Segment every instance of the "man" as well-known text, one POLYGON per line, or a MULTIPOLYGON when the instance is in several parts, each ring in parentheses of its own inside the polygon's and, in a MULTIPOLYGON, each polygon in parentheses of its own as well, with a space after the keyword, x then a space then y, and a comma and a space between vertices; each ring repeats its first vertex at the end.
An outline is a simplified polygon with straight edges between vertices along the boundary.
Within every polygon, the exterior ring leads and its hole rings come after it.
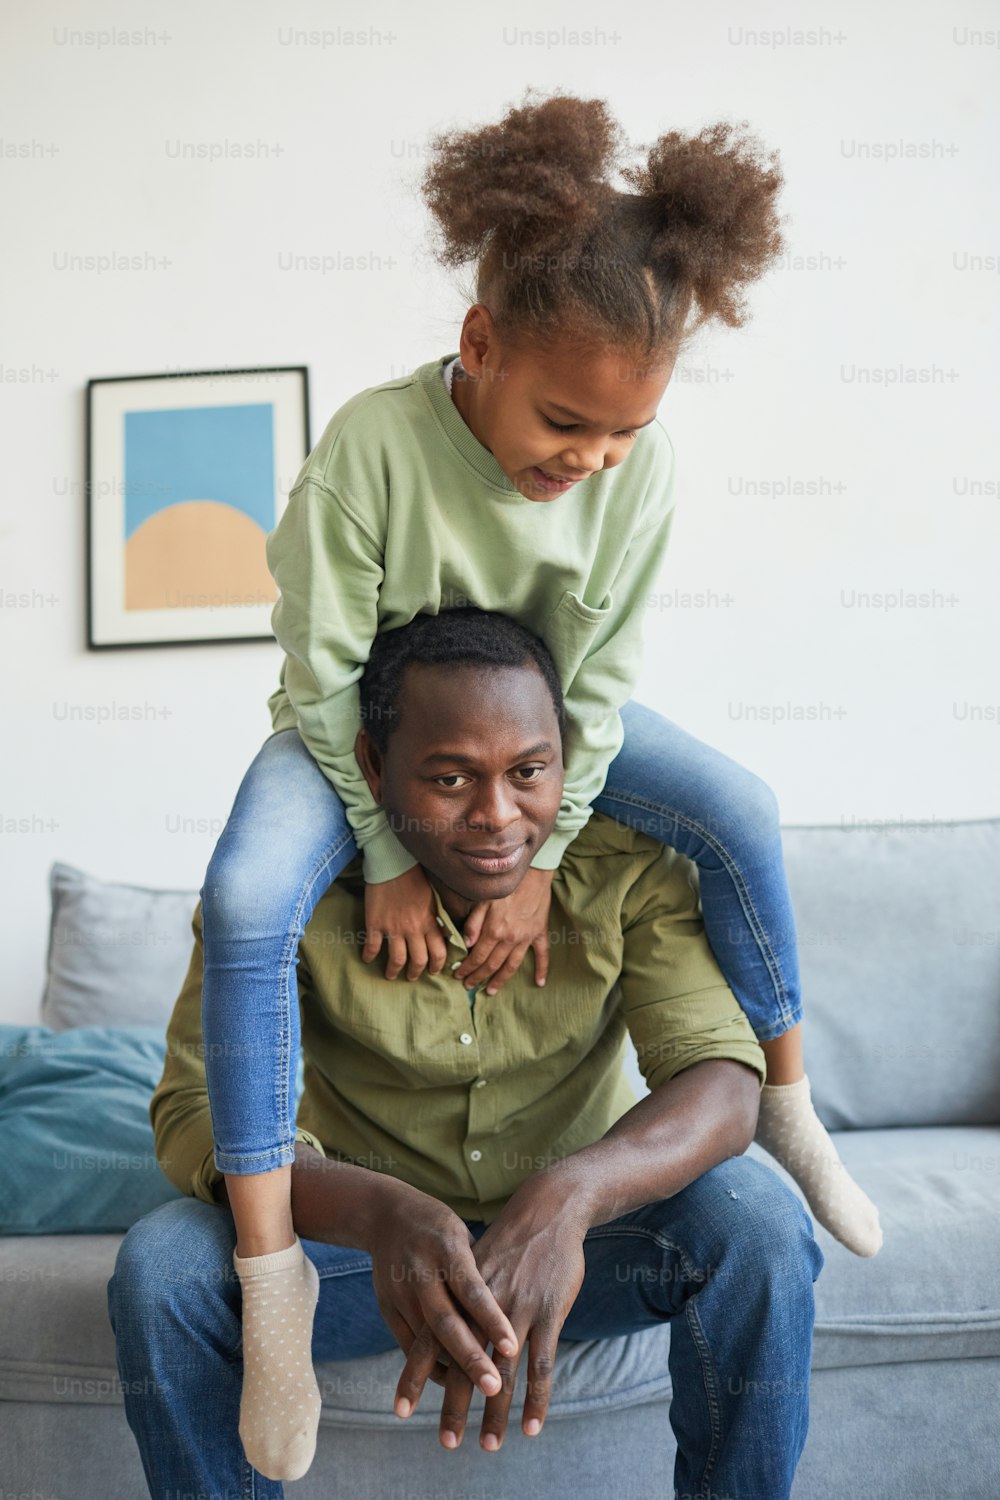
MULTIPOLYGON (((399 987, 361 960, 364 903, 359 859, 347 868, 317 905, 298 951, 305 1082, 292 1180, 294 1228, 322 1278, 312 1346, 318 1362, 401 1348, 407 1354, 394 1405, 401 1418, 412 1412, 429 1377, 445 1385, 439 1439, 448 1448, 462 1441, 473 1383, 487 1394, 479 1442, 488 1453, 503 1443, 518 1360, 528 1363, 522 1431, 536 1436, 545 1419, 557 1339, 599 1339, 670 1320, 677 1494, 775 1500, 788 1495, 807 1431, 814 1281, 824 1263, 803 1207, 767 1167, 743 1155, 754 1134, 764 1057, 707 944, 688 861, 647 837, 596 813, 570 846, 553 881, 550 975, 543 991, 517 975, 498 995, 465 991, 445 970, 399 987), (637 1104, 621 1069, 629 1032, 651 1093, 637 1104)), ((357 761, 395 832, 427 872, 456 968, 465 950, 460 924, 476 903, 510 894, 554 824, 562 789, 563 708, 558 679, 545 646, 507 617, 469 609, 421 617, 376 639, 362 681, 357 761)), ((214 1153, 200 1033, 202 950, 200 904, 194 915, 195 952, 169 1027, 165 1071, 150 1104, 159 1159, 184 1197, 149 1214, 125 1236, 108 1293, 128 1418, 155 1498, 183 1492, 281 1497, 282 1486, 250 1474, 238 1437, 241 1374, 239 1285, 230 1264, 236 1235, 214 1153)))

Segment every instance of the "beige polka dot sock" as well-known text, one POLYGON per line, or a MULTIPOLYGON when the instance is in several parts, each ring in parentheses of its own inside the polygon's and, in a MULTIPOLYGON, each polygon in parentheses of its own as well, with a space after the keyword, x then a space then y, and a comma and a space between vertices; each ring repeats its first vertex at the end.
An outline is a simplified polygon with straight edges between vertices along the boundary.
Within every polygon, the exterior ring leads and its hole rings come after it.
POLYGON ((244 1367, 239 1426, 239 1434, 248 1460, 259 1473, 270 1479, 294 1481, 304 1475, 312 1463, 316 1446, 321 1400, 311 1357, 312 1324, 319 1291, 319 1276, 296 1235, 293 1245, 280 1251, 252 1257, 241 1257, 233 1250, 233 1263, 242 1284, 243 1361, 244 1367))
POLYGON ((841 1243, 858 1256, 871 1257, 882 1247, 883 1239, 877 1208, 850 1176, 826 1130, 814 1111, 808 1075, 788 1085, 763 1085, 755 1140, 788 1172, 801 1189, 815 1218, 841 1243))

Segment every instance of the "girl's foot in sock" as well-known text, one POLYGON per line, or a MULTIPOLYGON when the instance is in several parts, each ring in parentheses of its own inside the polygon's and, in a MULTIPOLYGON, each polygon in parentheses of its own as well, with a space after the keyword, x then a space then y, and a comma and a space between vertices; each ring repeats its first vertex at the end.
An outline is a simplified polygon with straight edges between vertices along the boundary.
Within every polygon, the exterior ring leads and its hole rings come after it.
POLYGON ((835 1238, 855 1254, 866 1258, 875 1255, 884 1243, 877 1208, 849 1175, 828 1133, 815 1113, 808 1075, 788 1085, 763 1085, 755 1140, 788 1172, 800 1187, 814 1216, 835 1238))
POLYGON ((297 1480, 307 1472, 315 1455, 321 1400, 311 1358, 313 1318, 319 1290, 318 1273, 296 1237, 291 1247, 269 1254, 242 1258, 233 1250, 233 1262, 243 1289, 243 1352, 244 1368, 239 1433, 248 1460, 257 1471, 271 1480, 297 1480))

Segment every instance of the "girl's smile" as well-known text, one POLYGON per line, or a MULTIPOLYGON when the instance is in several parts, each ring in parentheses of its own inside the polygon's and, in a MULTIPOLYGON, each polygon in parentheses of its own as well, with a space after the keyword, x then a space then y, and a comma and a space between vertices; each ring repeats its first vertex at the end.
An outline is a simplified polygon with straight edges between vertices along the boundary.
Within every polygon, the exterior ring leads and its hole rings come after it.
POLYGON ((531 472, 536 479, 541 489, 549 492, 554 495, 564 493, 579 480, 572 478, 565 478, 553 475, 538 466, 533 466, 531 472))

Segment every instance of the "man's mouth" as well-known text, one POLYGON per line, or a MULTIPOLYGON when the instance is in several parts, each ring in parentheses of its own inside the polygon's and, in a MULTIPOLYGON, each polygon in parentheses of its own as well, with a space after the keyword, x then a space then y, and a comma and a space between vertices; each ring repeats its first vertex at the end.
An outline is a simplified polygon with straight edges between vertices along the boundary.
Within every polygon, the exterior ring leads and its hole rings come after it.
POLYGON ((524 841, 516 845, 493 849, 464 850, 459 848, 456 852, 477 872, 487 874, 503 874, 514 868, 523 854, 525 847, 524 841))

